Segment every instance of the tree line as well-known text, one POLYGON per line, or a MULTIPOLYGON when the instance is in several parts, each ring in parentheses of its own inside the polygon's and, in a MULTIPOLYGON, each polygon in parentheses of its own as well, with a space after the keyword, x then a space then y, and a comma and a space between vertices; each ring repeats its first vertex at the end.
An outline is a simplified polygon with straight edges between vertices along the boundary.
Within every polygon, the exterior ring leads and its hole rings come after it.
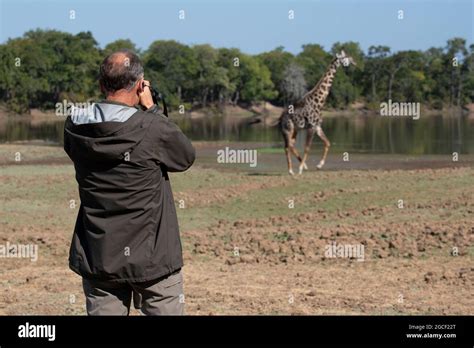
POLYGON ((301 52, 295 55, 279 47, 271 51, 255 55, 246 54, 235 48, 215 48, 207 44, 189 46, 172 40, 156 40, 145 50, 139 50, 133 42, 127 39, 116 40, 101 49, 90 32, 82 32, 75 35, 54 30, 43 30, 37 29, 25 33, 22 37, 11 39, 0 45, 0 100, 9 110, 20 113, 27 112, 32 108, 50 109, 65 99, 72 102, 101 99, 98 83, 98 68, 102 59, 108 54, 119 49, 129 49, 138 54, 144 63, 146 78, 154 82, 171 106, 185 105, 187 109, 230 104, 248 106, 261 101, 268 101, 280 107, 294 102, 317 83, 336 53, 343 49, 356 60, 357 66, 339 69, 327 102, 330 107, 340 109, 346 108, 354 102, 361 102, 370 108, 390 99, 400 101, 419 102, 436 110, 451 106, 461 106, 474 101, 474 45, 467 46, 465 38, 453 38, 448 41, 445 47, 431 48, 425 51, 413 50, 393 52, 386 46, 371 46, 365 53, 357 42, 336 42, 328 52, 320 44, 303 44, 301 52))

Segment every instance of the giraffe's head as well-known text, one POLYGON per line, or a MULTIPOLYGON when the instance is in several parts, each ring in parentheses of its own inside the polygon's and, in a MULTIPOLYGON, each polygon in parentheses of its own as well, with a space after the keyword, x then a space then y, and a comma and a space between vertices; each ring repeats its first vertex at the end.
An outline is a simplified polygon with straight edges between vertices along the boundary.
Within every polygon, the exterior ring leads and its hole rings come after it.
POLYGON ((336 58, 340 65, 347 67, 351 65, 351 64, 355 66, 356 66, 356 63, 353 58, 345 53, 342 49, 340 53, 336 53, 336 58))

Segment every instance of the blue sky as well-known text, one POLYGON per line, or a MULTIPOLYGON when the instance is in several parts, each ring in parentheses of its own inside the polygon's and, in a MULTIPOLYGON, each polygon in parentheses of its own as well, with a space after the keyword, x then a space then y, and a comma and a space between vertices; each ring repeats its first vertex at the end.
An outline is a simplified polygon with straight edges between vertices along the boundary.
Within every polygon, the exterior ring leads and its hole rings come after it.
POLYGON ((474 24, 473 0, 249 0, 82 0, 0 0, 0 43, 10 38, 18 37, 32 28, 55 29, 72 33, 91 31, 101 47, 119 38, 129 38, 140 48, 145 49, 153 41, 159 39, 172 39, 188 44, 208 43, 216 47, 238 47, 244 52, 253 54, 271 50, 278 46, 284 46, 289 52, 298 53, 302 45, 308 43, 319 43, 327 50, 337 41, 357 41, 365 51, 371 45, 381 44, 390 46, 393 51, 445 46, 447 39, 454 37, 464 37, 470 45, 473 41, 474 24), (404 20, 398 20, 398 10, 404 10, 404 20), (180 9, 185 11, 185 21, 178 18, 180 9), (292 9, 296 17, 292 20, 288 20, 288 14, 292 9), (76 15, 74 21, 69 18, 70 10, 74 10, 76 15))

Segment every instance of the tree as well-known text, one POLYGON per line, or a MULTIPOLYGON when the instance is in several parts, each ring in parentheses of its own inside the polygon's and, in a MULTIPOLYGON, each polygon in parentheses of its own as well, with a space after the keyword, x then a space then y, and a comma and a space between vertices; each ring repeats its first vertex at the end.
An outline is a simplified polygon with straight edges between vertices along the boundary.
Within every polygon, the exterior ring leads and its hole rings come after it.
POLYGON ((316 85, 316 84, 323 75, 332 59, 332 57, 329 53, 325 52, 322 46, 315 44, 308 44, 303 46, 303 50, 298 54, 296 58, 296 62, 304 69, 305 73, 305 79, 307 82, 309 89, 316 85))
POLYGON ((232 103, 236 104, 239 99, 240 94, 240 90, 236 89, 241 85, 240 66, 240 58, 242 54, 239 49, 235 48, 222 48, 218 50, 218 65, 226 70, 227 76, 229 83, 226 88, 221 89, 220 93, 221 97, 220 99, 228 103, 232 103))
POLYGON ((445 100, 447 82, 444 64, 444 53, 442 48, 431 48, 424 52, 423 59, 424 57, 425 75, 424 89, 425 95, 424 100, 436 109, 441 109, 445 100))
POLYGON ((112 42, 106 45, 103 51, 103 55, 104 57, 114 52, 121 50, 129 50, 139 55, 140 51, 132 41, 128 39, 119 39, 117 40, 112 42))
POLYGON ((167 95, 171 105, 175 106, 181 103, 185 100, 192 100, 192 92, 193 83, 198 71, 198 62, 194 51, 189 47, 173 40, 166 41, 159 40, 152 43, 148 49, 143 53, 143 61, 145 68, 145 73, 147 77, 152 83, 157 84, 162 92, 167 95))
POLYGON ((271 79, 271 73, 267 67, 255 57, 245 54, 234 48, 228 49, 219 49, 219 66, 224 67, 227 71, 229 82, 229 87, 226 92, 227 98, 231 103, 236 104, 240 102, 250 103, 262 100, 266 100, 274 98, 277 94, 271 79))
POLYGON ((285 52, 283 47, 281 46, 271 51, 260 54, 257 57, 269 70, 271 74, 271 79, 275 87, 279 94, 272 100, 271 100, 274 104, 281 105, 285 104, 285 88, 282 84, 284 81, 285 76, 284 75, 285 69, 291 65, 294 62, 295 58, 291 53, 285 52))
POLYGON ((284 105, 288 105, 294 103, 300 99, 307 91, 306 86, 306 82, 304 76, 304 69, 302 68, 294 62, 291 62, 284 70, 282 75, 281 88, 284 105))
POLYGON ((229 103, 247 105, 264 100, 281 105, 292 102, 300 96, 306 86, 310 90, 323 75, 335 54, 343 50, 356 61, 357 67, 338 69, 327 103, 336 108, 342 108, 359 99, 371 103, 389 99, 414 102, 419 101, 440 109, 447 105, 461 106, 474 101, 474 44, 467 48, 465 39, 455 37, 447 41, 445 47, 434 47, 424 51, 399 51, 392 54, 388 46, 370 46, 366 57, 357 42, 336 42, 328 53, 318 44, 303 45, 300 53, 295 57, 282 47, 257 55, 244 54, 238 48, 222 48, 216 49, 209 45, 188 46, 172 40, 159 40, 152 43, 143 53, 128 39, 120 39, 110 43, 101 50, 90 32, 82 32, 75 35, 54 30, 37 30, 28 31, 22 37, 11 39, 0 45, 0 101, 10 110, 21 113, 28 112, 32 108, 52 109, 56 103, 65 99, 72 102, 98 98, 100 94, 97 82, 100 63, 107 54, 122 49, 128 49, 140 55, 144 64, 146 78, 150 80, 166 97, 171 106, 187 103, 200 107, 215 104, 223 105, 229 103))
POLYGON ((230 82, 228 77, 226 68, 218 66, 218 60, 219 56, 218 51, 213 48, 209 45, 198 45, 193 47, 194 52, 198 63, 197 74, 193 87, 195 96, 199 96, 198 101, 200 106, 206 106, 209 99, 213 102, 217 100, 221 104, 223 97, 223 91, 228 90, 230 86, 230 82))
POLYGON ((364 61, 364 54, 358 43, 350 41, 344 43, 336 42, 332 47, 331 51, 333 58, 335 55, 343 50, 348 55, 352 57, 357 65, 355 68, 352 64, 348 67, 343 67, 338 70, 336 74, 328 101, 329 104, 336 108, 346 107, 357 99, 360 95, 362 89, 359 82, 363 79, 364 61))
POLYGON ((474 101, 474 44, 471 44, 469 48, 469 54, 466 58, 464 64, 466 73, 465 86, 464 91, 468 91, 465 96, 466 102, 474 101))
POLYGON ((36 30, 25 33, 24 37, 7 41, 5 45, 5 52, 3 56, 6 61, 6 67, 0 80, 0 93, 6 97, 6 101, 14 110, 23 112, 35 107, 52 108, 59 100, 66 99, 70 101, 84 101, 99 94, 99 89, 97 85, 98 67, 101 58, 97 43, 90 32, 81 32, 76 35, 52 30, 36 30))
MULTIPOLYGON (((251 56, 242 54, 240 58, 240 80, 237 86, 237 91, 241 101, 249 104, 255 101, 267 100, 276 97, 277 93, 271 80, 271 74, 268 68, 257 59, 251 56)), ((235 101, 238 102, 239 98, 235 101)))
POLYGON ((466 58, 468 54, 468 51, 465 46, 466 44, 466 40, 461 38, 454 38, 449 40, 448 40, 446 49, 447 51, 447 60, 450 72, 450 105, 454 105, 461 106, 463 83, 467 78, 468 68, 466 64, 464 64, 466 58))
POLYGON ((386 46, 382 46, 370 46, 368 52, 368 57, 366 63, 366 71, 370 77, 370 99, 372 102, 379 101, 379 98, 377 94, 377 82, 379 82, 383 72, 384 60, 390 53, 390 48, 386 46))
POLYGON ((34 57, 38 55, 37 49, 28 50, 29 44, 23 39, 14 39, 1 46, 0 55, 0 93, 8 108, 13 111, 19 113, 29 112, 30 107, 35 98, 37 92, 49 88, 45 81, 37 77, 36 71, 31 68, 29 70, 25 64, 34 64, 34 57))

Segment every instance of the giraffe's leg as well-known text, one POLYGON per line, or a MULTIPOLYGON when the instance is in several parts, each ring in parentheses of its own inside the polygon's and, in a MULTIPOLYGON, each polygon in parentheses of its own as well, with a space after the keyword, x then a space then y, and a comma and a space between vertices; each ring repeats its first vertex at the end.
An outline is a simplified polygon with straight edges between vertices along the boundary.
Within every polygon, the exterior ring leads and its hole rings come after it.
POLYGON ((297 158, 300 163, 302 162, 302 159, 297 150, 295 146, 296 142, 297 131, 295 130, 293 130, 290 141, 290 149, 293 155, 297 158))
POLYGON ((288 170, 288 171, 290 175, 294 175, 294 173, 292 167, 291 156, 290 152, 289 147, 285 147, 285 152, 287 160, 288 170))
POLYGON ((291 155, 290 148, 291 144, 292 132, 291 130, 283 130, 282 133, 284 138, 285 148, 285 152, 287 161, 288 171, 290 175, 293 175, 294 173, 292 167, 291 155))
POLYGON ((313 128, 308 128, 307 131, 306 140, 305 145, 303 158, 300 164, 299 169, 299 174, 302 174, 303 170, 304 169, 308 169, 306 162, 311 146, 314 134, 314 132, 313 128))
POLYGON ((331 146, 330 142, 324 133, 321 127, 322 126, 317 126, 316 129, 316 131, 319 137, 320 137, 324 144, 324 151, 323 156, 321 160, 317 166, 318 169, 320 169, 324 166, 325 162, 328 152, 330 146, 331 146))

